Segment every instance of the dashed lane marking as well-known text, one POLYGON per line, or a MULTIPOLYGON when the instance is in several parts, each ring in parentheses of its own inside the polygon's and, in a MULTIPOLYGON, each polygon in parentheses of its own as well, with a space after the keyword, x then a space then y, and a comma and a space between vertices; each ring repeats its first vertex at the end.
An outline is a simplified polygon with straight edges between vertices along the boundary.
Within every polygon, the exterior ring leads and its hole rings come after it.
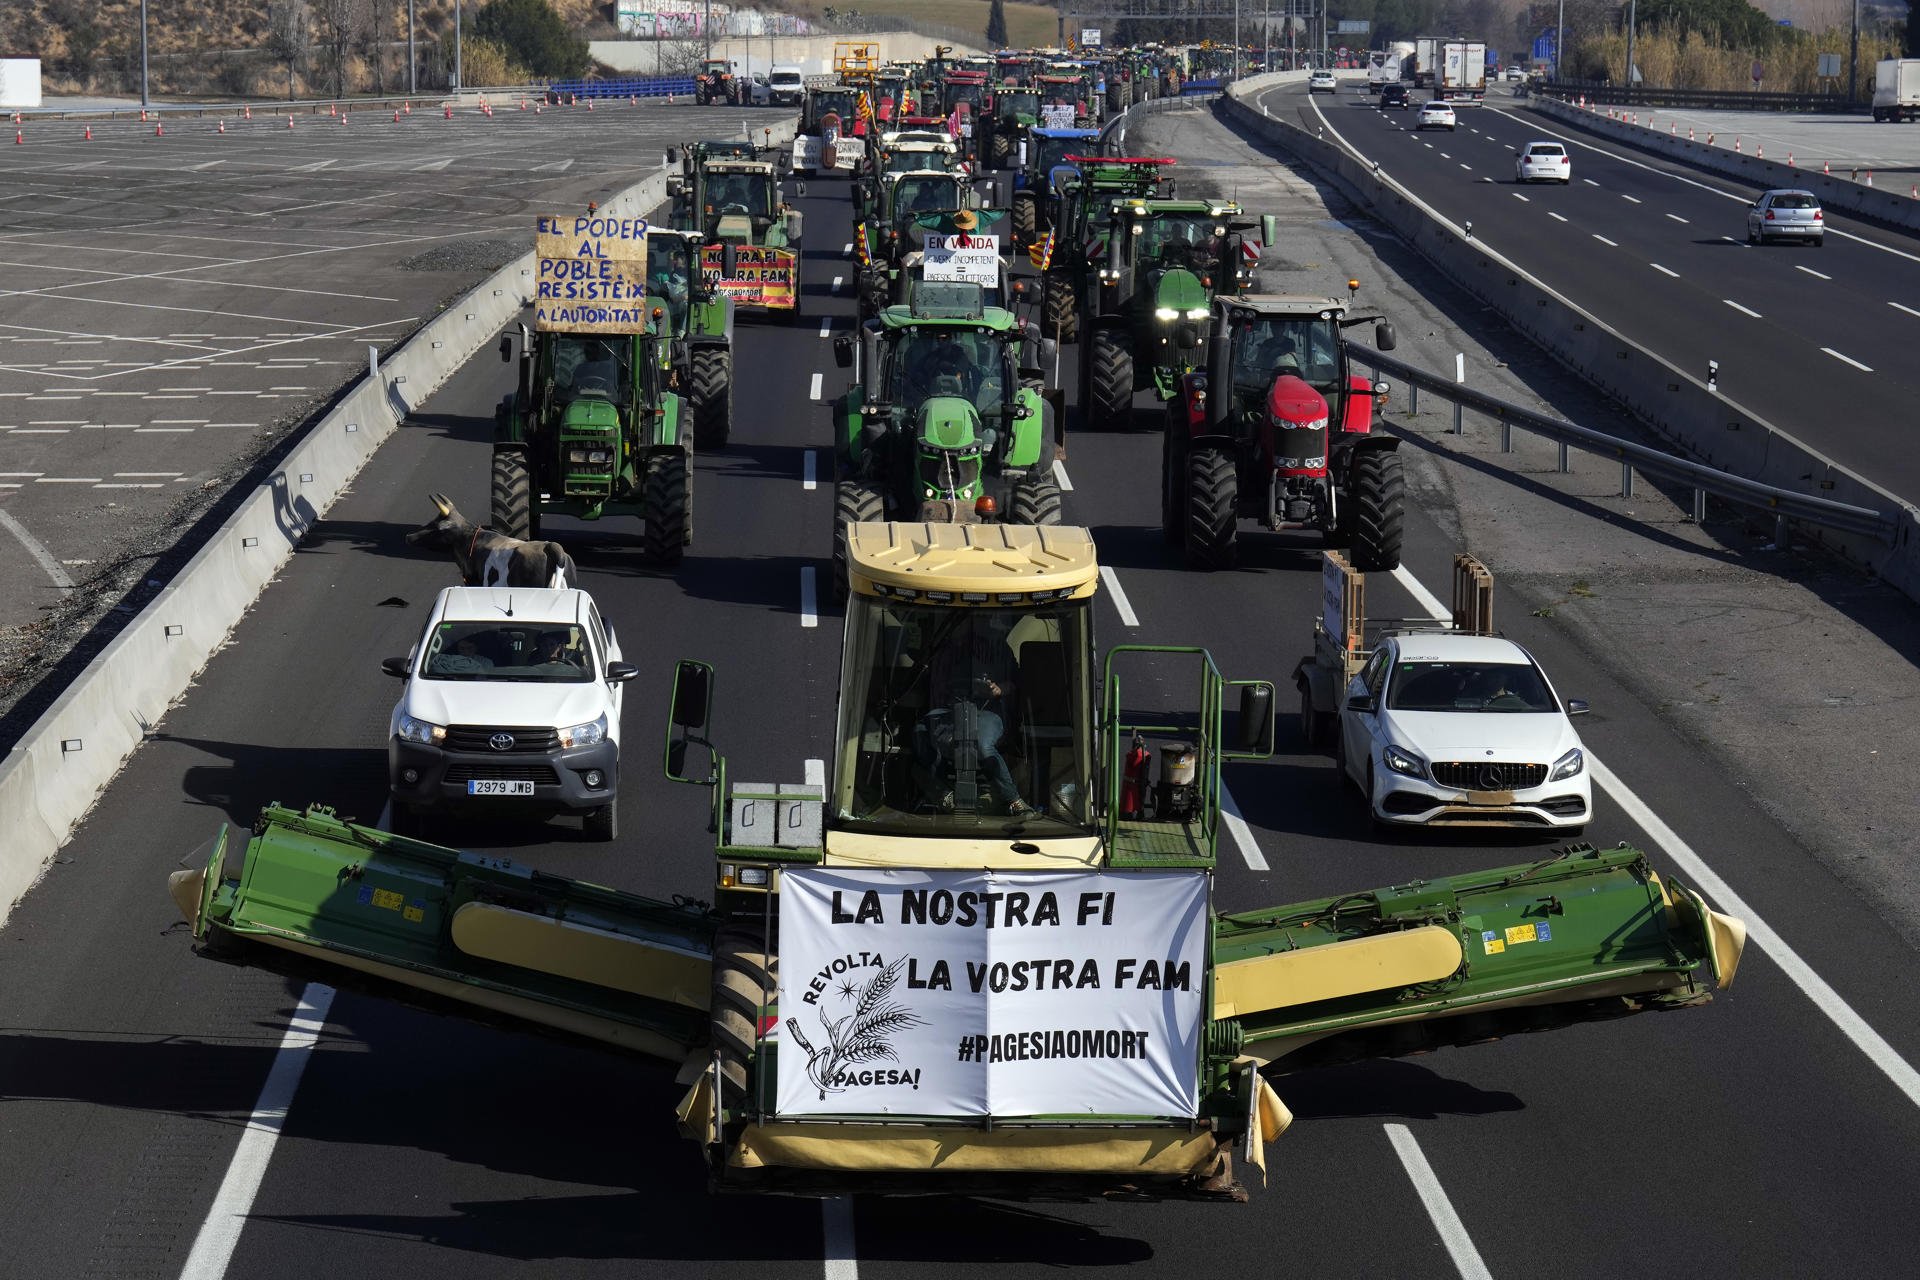
POLYGON ((1649 265, 1654 269, 1672 278, 1678 278, 1679 273, 1671 270, 1658 263, 1650 263, 1649 265))
POLYGON ((804 628, 815 628, 818 624, 816 581, 817 574, 814 566, 803 566, 800 570, 800 625, 804 628))
POLYGON ((811 376, 810 391, 810 400, 817 401, 821 400, 823 375, 816 372, 811 376))
POLYGON ((1462 1280, 1491 1280, 1491 1274, 1408 1126, 1401 1124, 1386 1124, 1384 1129, 1410 1180, 1413 1184, 1462 1280))
POLYGON ((1806 266, 1796 264, 1796 270, 1826 281, 1831 281, 1832 277, 1806 266))
POLYGON ((1819 349, 1824 353, 1864 372, 1873 373, 1872 368, 1830 347, 1823 347, 1819 349))
POLYGON ((1730 299, 1723 299, 1724 304, 1752 318, 1762 318, 1761 314, 1737 302, 1730 299))
POLYGON ((817 488, 817 453, 812 450, 806 450, 803 455, 803 472, 802 476, 803 490, 812 491, 817 488))
POLYGON ((1112 567, 1103 565, 1100 569, 1100 577, 1106 586, 1113 604, 1124 625, 1136 628, 1139 624, 1139 620, 1112 567))

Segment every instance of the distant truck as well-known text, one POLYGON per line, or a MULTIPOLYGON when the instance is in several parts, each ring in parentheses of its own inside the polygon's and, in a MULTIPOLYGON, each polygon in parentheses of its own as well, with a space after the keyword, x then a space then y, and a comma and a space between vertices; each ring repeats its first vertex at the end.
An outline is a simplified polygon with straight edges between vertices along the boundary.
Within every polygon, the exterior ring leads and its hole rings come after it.
POLYGON ((1402 79, 1403 62, 1411 57, 1414 52, 1413 42, 1392 42, 1383 50, 1370 53, 1367 80, 1369 93, 1377 94, 1385 83, 1402 79))
POLYGON ((1401 60, 1401 79, 1412 84, 1416 88, 1432 88, 1436 81, 1436 71, 1442 55, 1442 47, 1446 42, 1445 37, 1416 37, 1412 56, 1401 60))
POLYGON ((1872 101, 1873 121, 1910 121, 1920 117, 1920 59, 1888 59, 1877 63, 1874 94, 1872 101))
POLYGON ((1434 97, 1457 105, 1478 105, 1484 101, 1487 69, 1487 46, 1479 41, 1450 40, 1441 42, 1434 97))

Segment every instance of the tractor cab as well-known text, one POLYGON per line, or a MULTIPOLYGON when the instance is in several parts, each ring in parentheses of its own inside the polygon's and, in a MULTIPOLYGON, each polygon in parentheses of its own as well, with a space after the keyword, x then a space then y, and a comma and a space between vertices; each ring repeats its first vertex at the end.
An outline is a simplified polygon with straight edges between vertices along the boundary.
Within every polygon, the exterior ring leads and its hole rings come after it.
POLYGON ((700 286, 694 271, 698 240, 694 234, 655 227, 648 230, 646 288, 647 298, 665 309, 666 331, 677 341, 687 338, 692 305, 700 286))
MULTIPOLYGON (((1287 295, 1254 295, 1222 299, 1218 319, 1219 335, 1225 339, 1219 360, 1234 434, 1245 436, 1293 420, 1333 422, 1341 432, 1368 432, 1376 412, 1376 391, 1366 379, 1353 380, 1341 335, 1342 329, 1377 317, 1348 317, 1349 302, 1341 298, 1287 295)), ((1392 326, 1381 321, 1374 338, 1382 351, 1394 347, 1392 326)))
POLYGON ((551 403, 568 406, 567 419, 592 417, 597 411, 581 405, 576 412, 576 402, 595 402, 610 407, 630 403, 634 377, 633 342, 627 338, 588 334, 555 333, 542 347, 539 374, 551 403))
POLYGON ((967 207, 972 194, 970 188, 963 186, 958 175, 943 172, 922 170, 901 173, 891 187, 889 203, 890 211, 888 230, 890 237, 909 237, 917 216, 967 207))
POLYGON ((1092 606, 1097 580, 1091 541, 1079 530, 858 525, 849 532, 850 582, 833 787, 829 798, 828 851, 871 866, 892 859, 923 867, 931 851, 902 839, 1017 841, 1033 846, 1031 857, 1084 859, 1098 854, 1091 800, 1095 773, 1092 606))
POLYGON ((720 161, 706 165, 703 217, 708 243, 758 244, 779 216, 779 191, 772 165, 755 161, 720 161))

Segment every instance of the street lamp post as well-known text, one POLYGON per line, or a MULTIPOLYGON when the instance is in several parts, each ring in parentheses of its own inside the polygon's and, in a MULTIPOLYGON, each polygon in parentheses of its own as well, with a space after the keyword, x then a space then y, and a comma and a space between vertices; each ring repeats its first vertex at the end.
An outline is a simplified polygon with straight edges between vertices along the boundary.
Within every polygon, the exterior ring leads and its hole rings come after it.
POLYGON ((408 0, 408 36, 409 94, 417 92, 417 60, 415 46, 415 0, 408 0))
POLYGON ((147 6, 146 0, 141 0, 140 15, 141 73, 141 103, 143 108, 149 105, 148 64, 148 39, 147 6))
POLYGON ((1848 103, 1857 102, 1858 39, 1859 31, 1859 0, 1854 0, 1852 6, 1848 74, 1848 103))
POLYGON ((462 44, 462 0, 455 0, 456 13, 455 36, 455 62, 453 87, 457 90, 463 87, 462 44))
POLYGON ((1637 0, 1630 0, 1629 7, 1627 51, 1627 63, 1625 79, 1627 101, 1633 101, 1635 67, 1634 63, 1635 41, 1637 22, 1637 0))
POLYGON ((1560 0, 1558 19, 1556 27, 1553 60, 1553 70, 1554 80, 1559 83, 1563 78, 1562 67, 1564 39, 1565 0, 1560 0))
POLYGON ((1234 46, 1233 79, 1237 82, 1240 77, 1241 47, 1240 18, 1240 0, 1234 0, 1234 46))

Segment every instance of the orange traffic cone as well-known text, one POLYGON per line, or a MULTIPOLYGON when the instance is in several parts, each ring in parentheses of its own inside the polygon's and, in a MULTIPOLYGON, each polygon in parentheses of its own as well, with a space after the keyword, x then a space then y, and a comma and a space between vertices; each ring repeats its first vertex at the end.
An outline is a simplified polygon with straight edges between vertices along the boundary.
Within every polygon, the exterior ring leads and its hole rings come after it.
POLYGON ((85 127, 83 138, 84 141, 93 141, 90 125, 85 127))
POLYGON ((344 111, 339 114, 339 121, 342 126, 345 126, 348 122, 348 114, 344 111))
POLYGON ((1830 165, 1830 161, 1823 161, 1823 176, 1830 176, 1831 172, 1830 165))
POLYGON ((287 118, 287 129, 291 130, 295 128, 293 115, 290 111, 287 118))
POLYGON ((23 131, 17 129, 15 141, 16 145, 24 145, 24 138, 23 131))
POLYGON ((164 123, 156 123, 155 136, 158 137, 164 136, 164 123))
POLYGON ((243 118, 249 120, 252 118, 250 105, 243 106, 243 118))
POLYGON ((444 108, 444 119, 448 120, 452 120, 452 112, 450 104, 446 104, 444 108))
POLYGON ((411 114, 411 102, 409 100, 404 103, 403 108, 405 114, 411 114))
POLYGON ((224 120, 217 121, 217 132, 223 135, 226 131, 224 127, 224 120))

